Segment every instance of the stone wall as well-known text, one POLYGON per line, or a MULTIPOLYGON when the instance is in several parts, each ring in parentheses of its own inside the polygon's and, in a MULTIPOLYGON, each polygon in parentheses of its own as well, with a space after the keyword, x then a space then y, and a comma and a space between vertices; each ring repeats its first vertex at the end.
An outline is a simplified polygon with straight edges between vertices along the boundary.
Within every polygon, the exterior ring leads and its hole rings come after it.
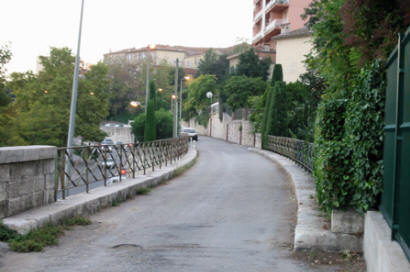
POLYGON ((0 218, 13 215, 32 208, 42 206, 54 202, 55 174, 55 162, 57 155, 57 151, 56 147, 48 146, 23 146, 19 147, 6 147, 0 148, 0 218))
POLYGON ((134 137, 132 133, 132 129, 130 125, 124 124, 117 122, 104 122, 100 127, 100 129, 107 133, 107 138, 108 138, 112 139, 114 143, 119 142, 119 141, 123 143, 133 143, 134 141, 134 137))
POLYGON ((209 120, 207 128, 200 125, 193 118, 188 122, 183 122, 183 126, 188 127, 195 128, 197 132, 201 135, 209 136, 220 139, 230 142, 247 146, 255 146, 255 136, 253 132, 253 128, 251 122, 247 120, 233 120, 232 116, 224 112, 223 115, 222 122, 219 118, 219 114, 217 112, 212 114, 209 120))

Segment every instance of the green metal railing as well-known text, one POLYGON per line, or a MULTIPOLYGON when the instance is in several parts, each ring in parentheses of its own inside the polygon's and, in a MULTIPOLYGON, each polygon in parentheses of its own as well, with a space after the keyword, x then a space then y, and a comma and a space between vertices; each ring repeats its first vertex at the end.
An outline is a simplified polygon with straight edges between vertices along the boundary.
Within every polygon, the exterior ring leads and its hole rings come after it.
POLYGON ((387 80, 384 137, 384 169, 382 202, 380 208, 384 217, 392 231, 392 239, 397 240, 410 261, 410 151, 410 27, 404 35, 400 35, 397 48, 392 53, 388 60, 386 67, 387 80))
POLYGON ((275 152, 287 157, 300 165, 308 171, 312 173, 313 167, 313 144, 305 141, 286 137, 268 136, 267 143, 264 148, 271 151, 275 152))
POLYGON ((62 198, 64 200, 67 194, 73 194, 81 192, 89 192, 90 189, 101 186, 106 186, 112 183, 119 182, 128 177, 134 178, 139 175, 145 175, 148 171, 152 171, 172 163, 180 159, 182 155, 188 152, 189 142, 189 137, 181 137, 177 138, 132 144, 108 145, 86 146, 67 148, 58 148, 57 170, 55 192, 55 199, 62 198))

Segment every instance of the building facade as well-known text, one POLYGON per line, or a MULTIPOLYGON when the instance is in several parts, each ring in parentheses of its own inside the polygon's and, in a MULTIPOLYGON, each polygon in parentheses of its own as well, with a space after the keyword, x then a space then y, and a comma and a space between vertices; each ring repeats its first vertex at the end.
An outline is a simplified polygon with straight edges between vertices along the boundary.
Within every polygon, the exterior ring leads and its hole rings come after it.
MULTIPOLYGON (((177 58, 181 66, 186 69, 192 72, 198 70, 200 61, 204 56, 205 52, 211 48, 193 47, 161 45, 156 45, 151 47, 143 47, 138 49, 134 48, 111 52, 104 55, 104 62, 125 61, 130 62, 130 63, 143 61, 149 57, 154 66, 165 65, 174 66, 177 58)), ((228 48, 212 48, 217 54, 228 54, 232 50, 232 46, 228 48)))
POLYGON ((271 41, 273 37, 284 33, 294 31, 304 27, 304 20, 302 20, 301 16, 304 12, 304 10, 312 0, 254 0, 253 27, 253 35, 252 44, 255 46, 268 46, 271 48, 275 49, 276 47, 275 41, 271 41))
POLYGON ((282 65, 283 73, 283 80, 286 82, 293 82, 299 79, 300 75, 306 72, 305 64, 304 63, 305 57, 310 51, 312 47, 311 33, 305 28, 300 29, 284 33, 274 37, 272 39, 276 44, 276 53, 277 51, 276 61, 282 65))

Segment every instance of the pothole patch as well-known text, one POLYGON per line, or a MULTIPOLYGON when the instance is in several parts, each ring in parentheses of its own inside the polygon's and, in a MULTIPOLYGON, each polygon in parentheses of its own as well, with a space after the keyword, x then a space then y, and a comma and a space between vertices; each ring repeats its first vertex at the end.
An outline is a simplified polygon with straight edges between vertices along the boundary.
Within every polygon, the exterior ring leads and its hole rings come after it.
POLYGON ((124 243, 122 244, 118 244, 111 247, 114 249, 128 249, 132 248, 141 249, 142 251, 143 247, 141 246, 136 244, 128 243, 124 243))

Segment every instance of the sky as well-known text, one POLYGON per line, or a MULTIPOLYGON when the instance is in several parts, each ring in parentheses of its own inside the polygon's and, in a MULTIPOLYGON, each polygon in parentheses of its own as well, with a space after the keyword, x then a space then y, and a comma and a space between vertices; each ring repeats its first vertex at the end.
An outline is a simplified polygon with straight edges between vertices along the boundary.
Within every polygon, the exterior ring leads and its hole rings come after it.
MULTIPOLYGON (((112 51, 135 47, 143 47, 149 44, 162 44, 201 47, 227 47, 238 43, 241 38, 251 41, 253 0, 85 0, 83 25, 80 56, 88 63, 96 63, 103 58, 103 54, 112 51)), ((0 0, 0 46, 9 43, 13 55, 12 59, 6 67, 8 75, 12 72, 24 72, 30 70, 36 72, 36 64, 37 56, 48 54, 50 47, 70 47, 74 53, 77 49, 77 45, 81 0, 0 0)))

